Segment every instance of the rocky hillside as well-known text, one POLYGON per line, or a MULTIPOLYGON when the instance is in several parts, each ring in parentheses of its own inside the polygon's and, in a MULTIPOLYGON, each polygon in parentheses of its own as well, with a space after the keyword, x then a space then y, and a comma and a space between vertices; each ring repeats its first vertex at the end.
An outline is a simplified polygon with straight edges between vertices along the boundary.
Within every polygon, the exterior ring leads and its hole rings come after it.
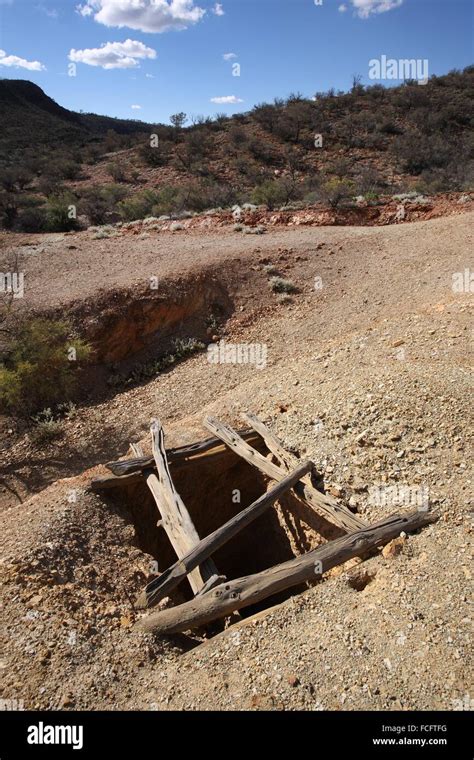
POLYGON ((268 104, 259 104, 251 112, 189 120, 185 113, 172 116, 170 125, 155 125, 71 112, 63 109, 30 82, 0 80, 0 101, 2 105, 0 154, 4 157, 1 173, 0 221, 5 228, 27 231, 63 231, 84 225, 195 211, 249 201, 272 208, 321 200, 333 206, 350 202, 358 194, 374 200, 378 195, 416 189, 423 192, 464 191, 472 186, 472 113, 474 67, 433 78, 423 87, 412 81, 391 89, 378 85, 367 87, 355 82, 350 92, 317 93, 310 100, 296 93, 268 104), (67 210, 73 204, 82 220, 68 217, 67 210))
POLYGON ((65 146, 67 150, 81 150, 90 143, 102 139, 108 130, 114 130, 119 136, 149 129, 143 123, 131 120, 127 121, 89 114, 76 113, 60 106, 37 85, 25 80, 0 79, 0 166, 12 166, 19 162, 24 164, 38 155, 38 150, 45 155, 58 152, 58 146, 65 146), (33 133, 35 137, 34 144, 31 138, 33 133))

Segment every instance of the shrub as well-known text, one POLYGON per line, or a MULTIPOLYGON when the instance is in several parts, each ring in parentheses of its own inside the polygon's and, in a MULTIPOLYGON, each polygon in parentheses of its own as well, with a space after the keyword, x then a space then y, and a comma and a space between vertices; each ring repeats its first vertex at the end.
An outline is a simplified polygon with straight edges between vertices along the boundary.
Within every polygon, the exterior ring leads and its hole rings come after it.
POLYGON ((264 264, 262 268, 265 273, 269 275, 278 275, 278 268, 273 264, 264 264))
POLYGON ((76 391, 78 378, 78 366, 89 358, 91 351, 90 346, 82 340, 70 338, 70 327, 67 322, 44 318, 36 318, 22 324, 19 330, 10 351, 0 368, 0 401, 8 411, 20 416, 27 416, 39 410, 65 401, 76 391), (75 361, 70 360, 70 356, 75 356, 75 361))
POLYGON ((128 376, 120 375, 111 375, 108 381, 110 385, 116 387, 131 386, 141 382, 157 375, 176 363, 176 362, 205 348, 205 344, 195 338, 186 338, 172 340, 171 351, 161 357, 134 368, 128 376))
POLYGON ((272 132, 278 117, 278 110, 275 105, 263 103, 255 106, 252 112, 252 115, 257 122, 267 131, 272 132))
POLYGON ((124 221, 133 221, 144 218, 152 214, 154 208, 158 201, 158 195, 154 192, 150 190, 146 190, 129 198, 123 200, 118 203, 118 211, 124 221))
POLYGON ((10 230, 13 227, 18 216, 19 208, 19 202, 18 197, 16 194, 8 192, 0 192, 0 220, 3 227, 10 230))
POLYGON ((33 180, 33 172, 25 166, 19 166, 4 168, 0 173, 0 185, 8 192, 13 192, 16 190, 22 190, 33 180))
POLYGON ((101 225, 106 222, 109 214, 116 210, 117 202, 122 201, 127 194, 127 190, 123 187, 112 183, 104 186, 92 186, 85 189, 79 203, 79 213, 86 215, 91 225, 101 225))
POLYGON ((279 162, 279 158, 269 146, 263 141, 253 137, 248 144, 248 150, 253 157, 254 158, 266 165, 272 165, 279 162))
POLYGON ((49 198, 45 208, 46 224, 46 230, 54 232, 68 231, 79 228, 75 214, 75 198, 69 195, 61 195, 61 196, 49 198))
POLYGON ((0 184, 5 191, 10 193, 15 191, 16 179, 16 173, 13 168, 9 167, 2 170, 0 177, 0 184))
POLYGON ((16 221, 15 227, 19 230, 25 232, 42 232, 46 230, 48 225, 47 220, 46 210, 44 206, 37 206, 23 209, 20 213, 16 221))
POLYGON ((321 188, 322 197, 333 209, 337 208, 341 203, 353 197, 354 193, 354 185, 352 181, 333 178, 324 183, 321 188))
POLYGON ((282 178, 277 180, 267 180, 255 188, 252 193, 252 201, 258 205, 266 205, 270 211, 277 207, 285 205, 297 195, 297 187, 295 182, 290 178, 282 178))
POLYGON ((297 292, 297 288, 295 284, 290 280, 281 277, 275 276, 270 278, 270 286, 273 292, 278 293, 284 293, 288 294, 297 292))
POLYGON ((180 188, 176 186, 168 185, 162 188, 158 194, 157 202, 153 209, 153 213, 158 216, 171 214, 180 208, 182 201, 182 192, 180 188))
POLYGON ((121 182, 125 181, 126 177, 125 171, 124 167, 120 164, 116 162, 107 164, 107 170, 110 175, 115 182, 121 182))
POLYGON ((153 148, 150 144, 148 138, 146 142, 139 150, 139 154, 144 162, 149 166, 156 167, 166 166, 169 162, 172 154, 172 142, 160 138, 157 146, 153 148))
POLYGON ((35 425, 29 436, 33 442, 37 444, 45 444, 60 437, 63 432, 60 421, 55 418, 50 408, 48 408, 43 410, 32 418, 35 424, 35 425))
POLYGON ((248 139, 246 131, 240 127, 234 125, 229 131, 229 137, 232 143, 236 146, 240 146, 246 143, 248 139))

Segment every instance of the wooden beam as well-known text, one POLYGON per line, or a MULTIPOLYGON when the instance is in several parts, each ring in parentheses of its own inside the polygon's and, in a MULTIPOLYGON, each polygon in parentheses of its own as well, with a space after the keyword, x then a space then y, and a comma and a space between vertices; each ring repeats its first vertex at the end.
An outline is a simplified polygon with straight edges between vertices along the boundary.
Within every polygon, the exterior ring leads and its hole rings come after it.
MULTIPOLYGON (((228 426, 211 417, 207 417, 204 421, 204 426, 218 437, 247 462, 256 467, 269 477, 277 481, 281 480, 288 474, 285 470, 272 463, 240 437, 238 433, 228 426)), ((348 532, 354 531, 366 526, 365 522, 337 502, 331 497, 316 490, 313 486, 309 487, 306 483, 302 482, 294 485, 294 490, 297 495, 316 509, 330 522, 348 532)))
POLYGON ((98 476, 91 479, 89 489, 95 493, 100 493, 118 488, 123 488, 143 482, 143 478, 142 471, 140 470, 129 475, 119 476, 112 475, 98 476))
MULTIPOLYGON (((218 456, 226 453, 227 449, 218 438, 213 437, 191 444, 180 447, 169 449, 167 453, 168 462, 173 465, 179 464, 203 455, 214 456, 218 456)), ((144 469, 150 468, 154 468, 155 465, 153 457, 141 457, 132 458, 108 463, 105 466, 117 477, 139 473, 144 469)), ((239 432, 243 439, 253 444, 258 441, 259 435, 252 429, 247 429, 239 432)))
POLYGON ((145 631, 163 634, 171 634, 197 628, 245 607, 252 605, 277 593, 305 582, 319 580, 322 574, 354 557, 364 555, 367 551, 384 544, 396 537, 403 531, 408 533, 437 520, 437 515, 423 511, 416 511, 403 515, 396 514, 376 524, 330 542, 304 555, 254 575, 241 578, 222 584, 209 592, 177 607, 153 613, 143 618, 138 622, 138 626, 145 631))
MULTIPOLYGON (((164 433, 160 423, 156 420, 152 424, 150 430, 152 438, 152 450, 158 476, 151 470, 145 470, 144 474, 147 483, 155 499, 161 518, 163 526, 179 559, 187 554, 195 545, 199 543, 200 539, 188 511, 176 490, 170 474, 164 443, 164 433)), ((189 581, 194 594, 198 593, 212 576, 219 574, 212 560, 207 558, 198 569, 197 566, 189 575, 189 581)))
MULTIPOLYGON (((321 503, 332 509, 338 515, 342 514, 345 518, 345 529, 349 528, 353 530, 357 530, 366 527, 367 523, 344 506, 328 494, 323 494, 313 486, 310 475, 302 479, 304 486, 304 500, 316 509, 321 511, 321 503)), ((282 466, 288 471, 297 465, 299 460, 296 456, 286 450, 281 442, 278 438, 259 418, 254 415, 249 413, 241 415, 245 420, 264 440, 268 449, 276 458, 280 460, 282 466)))
POLYGON ((250 505, 202 540, 185 556, 149 584, 140 595, 137 600, 137 607, 153 607, 166 596, 196 567, 266 511, 283 494, 311 470, 312 463, 307 461, 299 463, 298 467, 275 486, 250 505))
POLYGON ((131 443, 130 446, 132 452, 136 458, 143 457, 144 455, 141 445, 138 443, 131 443))

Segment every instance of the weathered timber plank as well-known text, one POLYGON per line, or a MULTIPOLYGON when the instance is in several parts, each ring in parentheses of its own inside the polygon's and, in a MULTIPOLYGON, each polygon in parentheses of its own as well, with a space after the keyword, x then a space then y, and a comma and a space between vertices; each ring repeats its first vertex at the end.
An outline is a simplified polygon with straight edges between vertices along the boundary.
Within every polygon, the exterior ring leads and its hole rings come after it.
MULTIPOLYGON (((167 452, 168 462, 173 465, 189 460, 201 455, 218 456, 227 451, 218 438, 212 437, 199 442, 180 447, 169 449, 167 452)), ((147 468, 154 467, 155 465, 153 457, 145 457, 141 457, 133 458, 107 463, 106 467, 117 477, 133 474, 147 468)), ((242 438, 250 443, 254 443, 258 440, 259 436, 253 429, 247 429, 239 432, 242 438)))
MULTIPOLYGON (((313 486, 310 475, 302 479, 305 493, 304 500, 316 509, 321 509, 322 499, 327 507, 333 509, 335 513, 344 515, 346 519, 346 523, 347 527, 352 526, 351 529, 355 530, 366 527, 367 523, 344 506, 328 494, 323 494, 313 486)), ((288 470, 296 466, 299 460, 296 456, 286 450, 281 442, 275 434, 271 432, 259 418, 254 415, 248 413, 241 415, 249 424, 264 440, 270 452, 279 459, 283 467, 288 470)))
MULTIPOLYGON (((211 417, 207 417, 204 421, 204 426, 218 437, 247 462, 256 467, 269 477, 277 481, 282 480, 287 474, 286 470, 272 463, 240 437, 238 433, 228 426, 211 417)), ((358 530, 366 525, 363 521, 333 499, 300 481, 294 486, 294 490, 297 495, 316 509, 330 522, 348 532, 358 530)))
POLYGON ((281 591, 298 585, 306 581, 315 580, 330 569, 389 541, 398 536, 402 531, 410 532, 436 521, 437 515, 423 511, 416 511, 403 515, 396 514, 376 524, 334 540, 304 555, 254 575, 237 579, 221 585, 209 592, 177 607, 153 613, 141 619, 137 625, 143 630, 164 634, 175 633, 196 628, 228 615, 234 611, 256 603, 281 591))
MULTIPOLYGON (((163 429, 158 421, 154 421, 151 426, 152 445, 153 455, 158 475, 147 469, 144 473, 148 485, 155 499, 161 518, 163 526, 179 559, 187 554, 195 545, 199 543, 200 539, 189 513, 174 486, 169 469, 165 447, 163 429)), ((189 575, 189 582, 194 593, 198 593, 212 576, 219 574, 212 560, 207 558, 200 567, 196 567, 189 575)))

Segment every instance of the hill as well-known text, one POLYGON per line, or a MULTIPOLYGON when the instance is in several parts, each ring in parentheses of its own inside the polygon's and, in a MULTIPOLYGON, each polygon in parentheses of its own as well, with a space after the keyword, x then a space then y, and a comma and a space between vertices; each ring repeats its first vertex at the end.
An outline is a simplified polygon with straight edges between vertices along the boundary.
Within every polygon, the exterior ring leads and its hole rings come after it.
POLYGON ((51 151, 61 151, 64 146, 80 149, 92 141, 100 140, 109 129, 120 135, 133 134, 142 131, 149 131, 149 127, 138 121, 114 119, 110 117, 76 113, 60 106, 37 85, 25 80, 0 79, 0 165, 6 165, 38 155, 38 149, 47 153, 51 151))
POLYGON ((217 114, 215 118, 197 117, 187 126, 185 113, 170 117, 171 124, 150 125, 143 122, 70 112, 57 104, 31 82, 0 80, 1 119, 0 182, 5 192, 0 197, 0 220, 4 227, 28 231, 65 230, 82 225, 196 211, 250 201, 274 209, 293 203, 325 202, 332 206, 351 202, 360 194, 374 203, 379 196, 415 190, 424 193, 470 190, 473 176, 473 135, 474 66, 439 77, 433 76, 424 87, 410 80, 397 87, 365 86, 356 81, 350 92, 316 93, 311 100, 298 94, 255 106, 250 112, 233 115, 217 114), (79 210, 80 221, 68 219, 66 211, 72 205, 79 210))

